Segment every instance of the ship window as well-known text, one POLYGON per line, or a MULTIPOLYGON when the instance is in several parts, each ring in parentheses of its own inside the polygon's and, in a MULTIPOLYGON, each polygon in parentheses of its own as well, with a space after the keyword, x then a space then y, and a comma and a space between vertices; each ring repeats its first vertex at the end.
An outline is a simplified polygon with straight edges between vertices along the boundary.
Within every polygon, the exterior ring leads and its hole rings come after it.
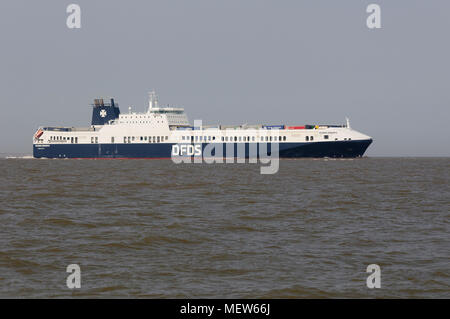
POLYGON ((72 136, 71 139, 71 143, 75 142, 74 141, 72 136))
POLYGON ((147 136, 146 137, 145 135, 144 140, 147 141, 147 136))
POLYGON ((94 137, 91 137, 91 143, 94 143, 94 137))
POLYGON ((129 135, 128 139, 128 143, 132 142, 131 141, 131 137, 129 135))
POLYGON ((222 135, 221 140, 224 141, 224 137, 222 135))
POLYGON ((262 137, 261 135, 261 141, 265 140, 264 139, 263 135, 262 137))
POLYGON ((267 137, 266 135, 265 140, 268 141, 268 136, 267 137))
POLYGON ((95 137, 95 143, 98 143, 98 137, 95 137))
POLYGON ((286 141, 286 136, 283 136, 283 141, 286 141))
POLYGON ((313 141, 313 136, 312 137, 311 135, 310 140, 313 141))
POLYGON ((239 137, 239 141, 242 141, 242 137, 240 135, 239 137))
POLYGON ((348 138, 348 140, 351 140, 351 138, 348 138))
POLYGON ((114 137, 111 137, 111 143, 114 143, 114 137))
POLYGON ((78 143, 78 137, 75 137, 75 143, 78 143))
POLYGON ((133 137, 132 135, 132 141, 136 140, 135 139, 134 135, 133 137))
POLYGON ((126 143, 126 137, 124 135, 123 140, 123 142, 126 143))
POLYGON ((255 141, 255 136, 253 136, 252 139, 252 141, 255 141))
POLYGON ((215 140, 215 136, 213 136, 213 140, 215 140))
POLYGON ((185 140, 185 138, 186 137, 182 136, 182 140, 185 140))
POLYGON ((324 135, 324 139, 329 139, 329 135, 324 135))
POLYGON ((309 141, 309 136, 306 136, 305 139, 307 141, 309 141))
POLYGON ((237 141, 237 137, 235 135, 234 140, 235 141, 237 141))
POLYGON ((157 136, 157 143, 161 142, 160 141, 160 136, 157 136))

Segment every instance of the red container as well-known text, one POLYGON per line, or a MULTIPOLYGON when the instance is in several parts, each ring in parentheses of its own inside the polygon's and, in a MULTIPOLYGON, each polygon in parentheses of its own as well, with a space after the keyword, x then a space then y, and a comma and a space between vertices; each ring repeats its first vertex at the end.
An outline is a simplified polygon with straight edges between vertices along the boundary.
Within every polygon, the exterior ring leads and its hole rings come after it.
POLYGON ((305 126, 288 126, 287 129, 305 129, 305 126))

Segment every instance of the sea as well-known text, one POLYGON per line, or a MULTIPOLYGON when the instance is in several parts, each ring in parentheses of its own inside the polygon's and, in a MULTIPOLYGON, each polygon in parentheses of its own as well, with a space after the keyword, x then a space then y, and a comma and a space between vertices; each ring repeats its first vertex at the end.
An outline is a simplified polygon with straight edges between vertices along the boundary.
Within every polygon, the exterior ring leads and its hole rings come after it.
POLYGON ((389 158, 367 157, 355 159, 310 159, 280 160, 278 173, 262 175, 259 163, 197 164, 176 164, 169 160, 58 160, 9 157, 0 160, 0 297, 5 298, 450 298, 450 158, 389 158), (69 286, 75 273, 79 279, 79 288, 69 286), (371 286, 375 274, 380 288, 371 286))

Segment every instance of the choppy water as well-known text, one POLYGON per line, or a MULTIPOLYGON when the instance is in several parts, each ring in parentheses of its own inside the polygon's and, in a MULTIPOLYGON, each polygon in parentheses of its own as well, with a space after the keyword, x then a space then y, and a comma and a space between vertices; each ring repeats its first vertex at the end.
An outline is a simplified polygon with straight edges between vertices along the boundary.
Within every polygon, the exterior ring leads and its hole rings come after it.
POLYGON ((352 160, 283 160, 276 175, 261 175, 257 164, 209 165, 175 165, 169 160, 54 160, 0 159, 0 297, 222 297, 226 298, 381 297, 450 297, 450 159, 400 158, 363 158, 352 160), (75 263, 81 266, 81 289, 73 291, 66 288, 66 266, 75 263), (366 284, 366 266, 374 263, 381 266, 381 289, 367 289, 366 284))

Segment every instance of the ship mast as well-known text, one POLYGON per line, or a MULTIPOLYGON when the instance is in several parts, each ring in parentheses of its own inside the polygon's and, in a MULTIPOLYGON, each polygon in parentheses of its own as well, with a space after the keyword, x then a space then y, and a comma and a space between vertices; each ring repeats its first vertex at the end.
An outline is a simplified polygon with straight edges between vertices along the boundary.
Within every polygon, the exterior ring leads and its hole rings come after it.
POLYGON ((152 108, 157 108, 158 106, 158 98, 155 91, 154 90, 150 92, 149 93, 149 107, 148 112, 150 112, 152 108))

